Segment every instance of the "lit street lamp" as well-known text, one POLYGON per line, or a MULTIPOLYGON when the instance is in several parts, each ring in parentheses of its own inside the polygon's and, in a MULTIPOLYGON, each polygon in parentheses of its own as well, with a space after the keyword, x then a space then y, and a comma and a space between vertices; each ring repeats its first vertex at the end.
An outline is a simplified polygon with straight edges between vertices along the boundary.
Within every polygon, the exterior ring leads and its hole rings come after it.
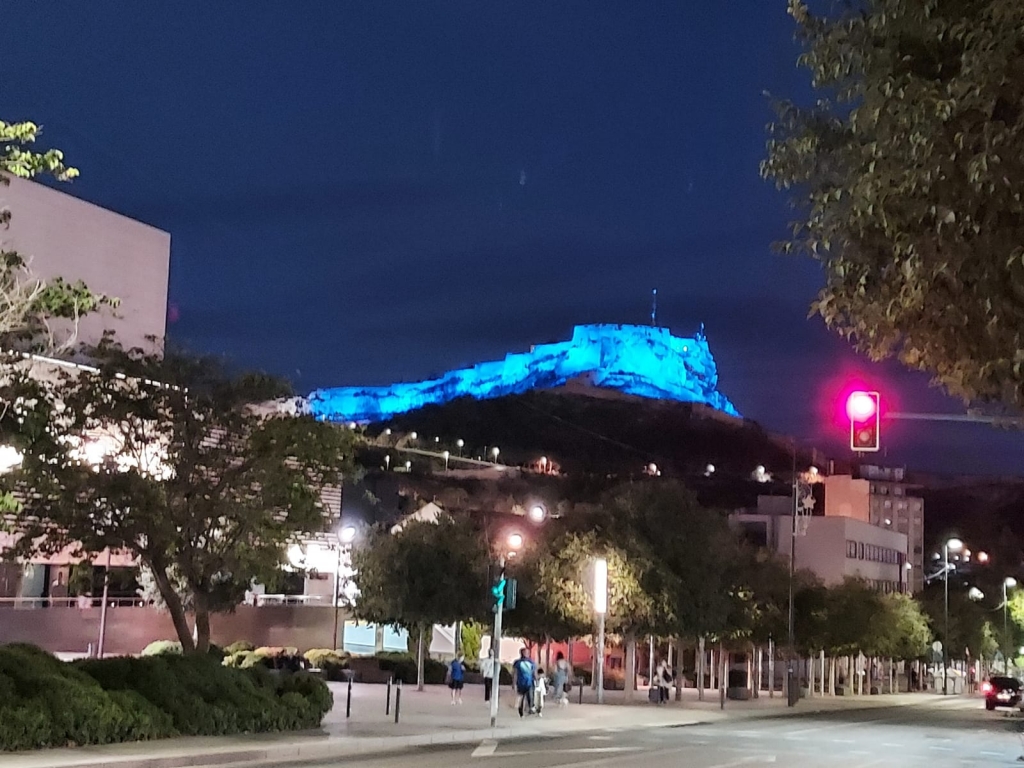
POLYGON ((518 533, 511 533, 507 539, 510 550, 510 554, 514 554, 523 547, 524 539, 522 535, 518 533))
POLYGON ((546 509, 541 504, 534 504, 529 511, 529 517, 531 521, 538 524, 544 521, 547 514, 546 509))
POLYGON ((449 463, 450 453, 447 449, 442 454, 444 461, 444 466, 445 472, 447 472, 449 463))
POLYGON ((491 449, 491 454, 493 458, 493 463, 497 463, 500 452, 499 448, 496 446, 491 449))
POLYGON ((332 638, 333 648, 338 648, 338 636, 340 612, 340 575, 343 550, 349 549, 357 534, 357 529, 351 525, 346 525, 339 530, 337 535, 338 543, 336 547, 337 553, 334 584, 334 625, 332 638))
POLYGON ((606 559, 600 558, 594 561, 594 610, 597 615, 598 628, 596 653, 597 657, 596 675, 597 703, 602 705, 604 701, 603 687, 604 671, 605 620, 607 610, 608 592, 608 568, 606 559))
POLYGON ((1004 663, 1008 663, 1008 658, 1011 652, 1008 631, 1008 621, 1007 617, 1008 607, 1008 590, 1016 587, 1018 583, 1014 577, 1010 576, 1005 578, 1002 583, 1002 588, 1003 628, 1004 632, 1003 637, 1003 643, 1005 651, 1004 663))
POLYGON ((944 577, 944 624, 943 647, 943 695, 948 694, 948 666, 949 644, 949 575, 951 568, 949 557, 950 552, 959 552, 963 547, 963 541, 957 538, 950 538, 943 543, 944 577))
POLYGON ((456 440, 456 446, 458 449, 458 454, 461 458, 463 448, 465 444, 463 439, 460 438, 456 440))

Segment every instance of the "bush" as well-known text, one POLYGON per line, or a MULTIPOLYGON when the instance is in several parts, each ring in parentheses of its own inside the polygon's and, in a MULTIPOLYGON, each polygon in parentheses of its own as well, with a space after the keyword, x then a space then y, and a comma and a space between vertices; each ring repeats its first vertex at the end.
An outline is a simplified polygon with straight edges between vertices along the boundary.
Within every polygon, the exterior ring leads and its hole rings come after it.
MULTIPOLYGON (((417 674, 416 659, 407 654, 396 654, 388 653, 375 656, 380 670, 391 673, 395 678, 406 684, 415 684, 417 680, 417 674)), ((444 683, 447 675, 447 665, 443 663, 426 657, 424 661, 424 684, 435 685, 444 683)))
POLYGON ((227 646, 223 649, 226 656, 231 656, 243 652, 251 652, 255 650, 255 648, 253 644, 243 641, 237 641, 227 646))
POLYGON ((274 674, 265 668, 233 669, 218 662, 216 655, 184 656, 165 653, 145 657, 90 660, 67 664, 33 647, 16 645, 0 647, 0 750, 21 750, 60 746, 98 744, 160 738, 179 735, 211 735, 316 728, 332 705, 332 695, 323 681, 308 674, 274 674))
POLYGON ((166 640, 153 641, 145 647, 140 655, 145 656, 152 656, 168 654, 182 655, 183 650, 181 642, 166 640))
POLYGON ((349 667, 349 654, 328 649, 309 649, 304 655, 305 659, 314 667, 321 670, 325 679, 333 681, 342 681, 347 679, 345 672, 349 667))

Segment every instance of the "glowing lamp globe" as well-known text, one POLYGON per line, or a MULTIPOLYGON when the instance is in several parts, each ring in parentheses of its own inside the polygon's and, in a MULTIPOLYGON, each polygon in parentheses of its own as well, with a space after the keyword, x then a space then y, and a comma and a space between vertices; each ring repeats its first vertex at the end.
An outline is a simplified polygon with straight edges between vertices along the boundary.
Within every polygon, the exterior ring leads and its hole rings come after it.
POLYGON ((866 392, 861 391, 857 391, 850 394, 847 400, 846 409, 847 414, 851 421, 858 422, 866 421, 874 416, 876 412, 876 399, 866 392))

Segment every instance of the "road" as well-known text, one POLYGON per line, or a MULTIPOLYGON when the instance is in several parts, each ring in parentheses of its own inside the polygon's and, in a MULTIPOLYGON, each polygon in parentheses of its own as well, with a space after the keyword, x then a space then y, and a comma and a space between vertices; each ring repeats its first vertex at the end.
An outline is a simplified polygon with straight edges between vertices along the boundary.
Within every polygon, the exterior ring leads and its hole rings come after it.
POLYGON ((939 699, 926 705, 838 711, 823 714, 793 715, 738 720, 709 725, 626 730, 612 729, 545 739, 486 742, 476 745, 417 750, 409 753, 344 760, 330 765, 364 768, 601 768, 656 768, 660 766, 695 768, 733 768, 777 764, 792 768, 881 768, 887 766, 934 768, 1022 764, 1016 760, 1024 751, 1024 719, 1004 714, 985 712, 979 699, 939 699))

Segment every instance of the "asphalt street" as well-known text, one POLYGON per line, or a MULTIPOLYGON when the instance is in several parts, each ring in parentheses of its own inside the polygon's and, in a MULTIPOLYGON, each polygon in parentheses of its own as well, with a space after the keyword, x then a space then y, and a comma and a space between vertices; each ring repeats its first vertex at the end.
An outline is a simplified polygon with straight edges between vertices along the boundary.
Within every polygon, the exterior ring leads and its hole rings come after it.
POLYGON ((724 722, 716 724, 644 729, 606 729, 569 736, 529 740, 490 741, 459 747, 421 749, 400 754, 376 756, 309 765, 390 768, 560 768, 685 766, 689 768, 742 768, 748 766, 783 764, 789 768, 873 768, 887 766, 938 768, 948 766, 1022 765, 1017 759, 1024 751, 1024 720, 1020 716, 986 712, 979 699, 939 699, 926 705, 839 711, 825 714, 791 715, 724 722))

